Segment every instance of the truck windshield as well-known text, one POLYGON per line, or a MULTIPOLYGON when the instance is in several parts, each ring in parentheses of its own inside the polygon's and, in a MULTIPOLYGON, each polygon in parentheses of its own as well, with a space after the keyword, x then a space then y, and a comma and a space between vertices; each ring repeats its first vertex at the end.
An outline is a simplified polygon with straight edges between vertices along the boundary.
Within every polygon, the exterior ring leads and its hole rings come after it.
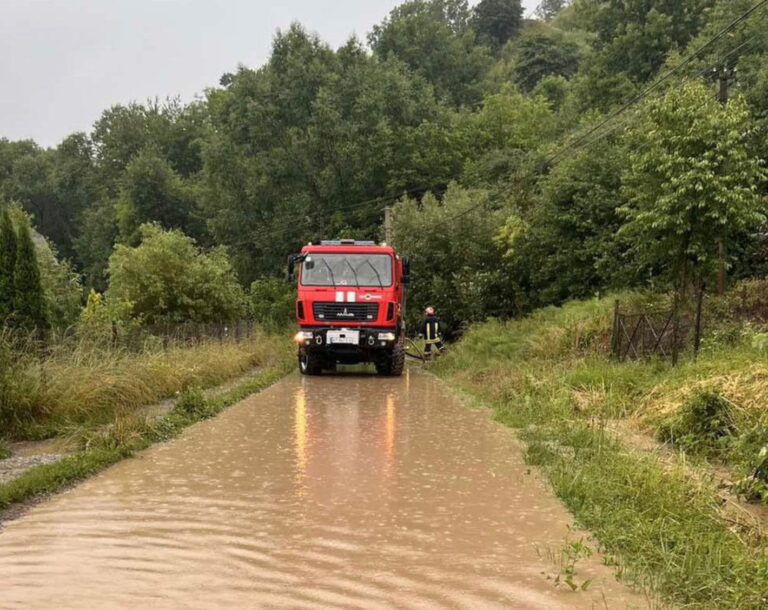
POLYGON ((310 253, 304 263, 301 275, 301 284, 307 286, 346 286, 369 287, 386 287, 392 285, 392 257, 385 254, 340 254, 310 253))

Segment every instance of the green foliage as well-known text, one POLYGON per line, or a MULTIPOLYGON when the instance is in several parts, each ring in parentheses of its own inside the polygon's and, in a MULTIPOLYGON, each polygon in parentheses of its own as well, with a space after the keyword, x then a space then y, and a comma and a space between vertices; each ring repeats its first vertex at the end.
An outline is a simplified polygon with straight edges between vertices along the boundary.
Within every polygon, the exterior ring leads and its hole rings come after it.
POLYGON ((469 322, 479 320, 492 313, 510 305, 505 302, 509 289, 500 261, 500 255, 492 238, 502 222, 503 213, 493 207, 487 192, 479 190, 469 190, 453 185, 441 201, 429 194, 420 202, 405 198, 394 207, 394 229, 396 246, 401 255, 410 255, 414 270, 409 297, 411 329, 415 326, 425 306, 434 306, 449 332, 457 333, 469 322), (484 213, 471 213, 481 209, 484 213))
POLYGON ((242 69, 226 78, 224 88, 210 92, 208 102, 216 135, 206 147, 203 208, 215 241, 229 245, 233 263, 244 283, 282 271, 286 255, 311 239, 330 238, 344 229, 359 238, 375 239, 381 219, 380 207, 370 200, 426 184, 439 186, 461 167, 461 149, 455 150, 458 137, 452 133, 452 115, 440 111, 429 84, 412 74, 400 61, 371 58, 357 41, 351 41, 335 53, 317 39, 296 26, 277 35, 271 60, 261 71, 242 69), (438 149, 444 156, 431 156, 438 149))
POLYGON ((604 141, 600 145, 583 149, 561 163, 541 182, 540 200, 521 221, 513 216, 497 236, 517 277, 525 280, 532 304, 560 303, 569 298, 586 298, 613 285, 622 285, 625 262, 622 252, 624 248, 616 236, 623 221, 616 211, 623 203, 620 192, 620 176, 626 164, 627 154, 621 145, 604 141))
MULTIPOLYGON (((696 96, 668 98, 667 106, 688 109, 666 122, 648 106, 637 115, 624 114, 630 137, 618 129, 585 150, 568 149, 550 165, 544 160, 640 92, 663 71, 690 56, 751 5, 750 0, 574 0, 546 0, 538 5, 537 19, 521 19, 520 0, 408 0, 371 29, 367 47, 354 37, 335 50, 297 23, 276 35, 268 61, 256 68, 239 67, 206 91, 205 99, 185 105, 174 99, 114 106, 104 111, 89 134, 73 133, 53 149, 0 139, 0 198, 19 202, 49 246, 53 257, 43 253, 35 236, 50 324, 65 327, 75 317, 77 272, 86 288, 108 291, 108 262, 115 244, 136 245, 145 222, 183 231, 203 247, 225 246, 243 286, 282 271, 285 257, 310 239, 344 237, 379 239, 383 207, 405 194, 443 193, 450 183, 487 191, 496 208, 505 208, 508 227, 497 236, 496 250, 519 253, 502 262, 508 277, 503 296, 476 315, 516 315, 535 306, 593 293, 612 285, 659 284, 658 276, 677 276, 682 258, 637 215, 617 216, 611 206, 638 211, 656 200, 663 233, 696 207, 680 198, 698 188, 708 202, 685 263, 704 276, 711 272, 712 253, 699 251, 712 232, 712 211, 719 206, 719 223, 728 226, 727 247, 733 277, 761 276, 768 272, 766 245, 753 221, 732 223, 731 210, 755 211, 742 189, 731 189, 728 180, 755 184, 754 198, 765 192, 759 172, 746 166, 768 156, 768 141, 760 136, 768 118, 767 13, 760 11, 714 42, 683 71, 690 77, 722 62, 738 69, 740 99, 724 111, 709 103, 715 92, 700 83, 696 96), (676 167, 673 158, 699 160, 705 149, 711 151, 698 166, 676 167), (712 203, 727 191, 731 202, 712 203)), ((674 95, 683 95, 677 77, 667 82, 674 95)))
POLYGON ((539 4, 536 11, 537 16, 538 16, 545 21, 550 21, 556 17, 560 12, 570 4, 570 0, 542 0, 539 4))
MULTIPOLYGON (((471 14, 466 0, 409 0, 392 10, 390 14, 380 25, 375 25, 369 37, 369 42, 375 54, 382 59, 393 57, 405 63, 409 68, 432 84, 439 96, 457 106, 479 102, 478 84, 492 63, 490 54, 485 47, 475 45, 476 33, 470 26, 471 14)), ((503 38, 508 32, 506 27, 491 13, 481 18, 489 36, 499 36, 503 38)), ((495 8, 498 2, 485 2, 488 12, 495 8)), ((516 29, 513 23, 510 30, 516 29)))
POLYGON ((514 74, 516 83, 525 91, 532 91, 541 80, 548 76, 561 76, 567 78, 573 77, 577 72, 582 56, 582 50, 580 44, 570 36, 558 30, 534 30, 524 33, 514 45, 514 74))
POLYGON ((202 389, 198 386, 193 386, 185 390, 180 396, 176 402, 174 409, 179 412, 185 415, 199 419, 210 417, 213 413, 202 389))
POLYGON ((47 308, 35 246, 32 240, 31 229, 25 221, 17 228, 18 240, 14 274, 13 325, 21 328, 42 330, 48 328, 47 308))
POLYGON ((13 310, 14 278, 14 273, 16 265, 17 245, 17 239, 16 232, 7 207, 3 205, 0 214, 0 323, 4 322, 11 314, 13 310))
POLYGON ((482 0, 473 8, 472 24, 481 40, 489 42, 493 48, 498 49, 516 36, 521 26, 523 9, 520 0, 482 0))
POLYGON ((219 322, 235 320, 243 314, 244 296, 225 252, 219 248, 206 254, 198 248, 193 240, 177 230, 166 231, 156 225, 145 225, 140 228, 141 242, 137 247, 118 245, 111 257, 109 265, 110 287, 106 294, 108 302, 127 304, 130 315, 148 324, 191 322, 219 322))
POLYGON ((145 149, 130 160, 125 169, 120 197, 117 204, 117 218, 122 240, 129 243, 137 241, 139 226, 147 222, 154 222, 165 228, 172 229, 179 229, 190 235, 200 234, 193 219, 195 200, 191 190, 174 171, 168 162, 152 149, 145 149))
POLYGON ((724 452, 736 431, 731 404, 719 395, 711 392, 703 392, 692 396, 677 413, 660 425, 657 433, 660 440, 674 444, 685 451, 706 455, 719 455, 724 452))
POLYGON ((663 64, 670 51, 684 47, 699 31, 709 8, 715 4, 716 0, 687 0, 683 2, 666 0, 623 0, 616 2, 607 2, 603 0, 575 0, 574 7, 580 26, 596 33, 598 54, 596 60, 608 74, 624 73, 635 82, 648 80, 663 64))
POLYGON ((620 232, 632 243, 632 250, 640 263, 667 271, 682 289, 691 278, 710 278, 716 267, 718 239, 726 242, 739 233, 758 227, 765 219, 761 204, 759 189, 768 175, 761 160, 753 155, 749 147, 750 115, 743 100, 737 97, 725 106, 718 103, 703 84, 689 83, 672 90, 662 98, 650 101, 641 109, 628 137, 630 157, 622 191, 629 203, 621 210, 627 221, 620 232))
POLYGON ((62 329, 67 328, 76 322, 80 314, 83 292, 80 275, 73 270, 72 266, 68 261, 59 259, 53 246, 46 240, 41 238, 36 245, 36 251, 45 301, 47 309, 46 316, 51 328, 62 329))
POLYGON ((10 448, 5 440, 0 437, 0 460, 8 458, 12 455, 10 448))
POLYGON ((283 281, 273 278, 265 278, 255 281, 251 284, 248 296, 248 306, 249 316, 260 324, 268 328, 277 329, 283 328, 294 322, 295 318, 294 310, 295 304, 295 287, 283 281))

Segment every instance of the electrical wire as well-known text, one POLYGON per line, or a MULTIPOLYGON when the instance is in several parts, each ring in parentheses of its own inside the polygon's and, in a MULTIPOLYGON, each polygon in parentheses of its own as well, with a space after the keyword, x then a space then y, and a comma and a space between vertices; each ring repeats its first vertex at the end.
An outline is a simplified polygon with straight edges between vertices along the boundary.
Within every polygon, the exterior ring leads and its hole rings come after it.
POLYGON ((593 134, 634 106, 691 63, 718 40, 727 34, 761 8, 768 4, 768 0, 761 0, 734 20, 728 25, 717 33, 692 54, 677 66, 669 70, 644 90, 623 105, 598 124, 590 129, 584 134, 548 158, 545 163, 548 165, 553 163, 571 149, 576 149, 593 134))

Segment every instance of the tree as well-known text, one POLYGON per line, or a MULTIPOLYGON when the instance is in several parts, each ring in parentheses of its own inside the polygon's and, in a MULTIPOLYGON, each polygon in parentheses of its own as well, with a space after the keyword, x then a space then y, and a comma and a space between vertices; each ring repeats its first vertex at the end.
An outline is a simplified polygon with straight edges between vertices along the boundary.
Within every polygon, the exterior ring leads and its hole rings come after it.
POLYGON ((548 31, 541 31, 524 34, 515 44, 515 80, 524 91, 531 91, 541 79, 551 75, 569 78, 576 74, 581 58, 581 49, 579 44, 560 31, 555 29, 548 31))
POLYGON ((481 97, 479 86, 480 81, 492 64, 492 59, 487 49, 476 44, 476 33, 470 25, 471 14, 466 0, 410 0, 393 9, 383 23, 374 27, 368 39, 376 56, 382 59, 393 57, 403 62, 417 74, 423 77, 433 85, 439 97, 459 106, 477 103, 481 97))
POLYGON ((475 29, 481 40, 488 41, 494 49, 499 49, 510 40, 516 36, 521 26, 523 11, 520 0, 482 0, 474 7, 472 22, 475 29))
POLYGON ((223 322, 236 320, 244 312, 244 295, 225 252, 220 248, 207 253, 200 250, 192 239, 177 230, 164 230, 156 224, 145 224, 140 229, 141 242, 136 248, 118 244, 110 258, 109 265, 110 284, 105 296, 109 305, 144 323, 223 322))
POLYGON ((146 222, 154 222, 168 229, 179 229, 188 234, 198 238, 202 231, 193 218, 195 204, 194 195, 181 178, 158 153, 150 149, 144 149, 129 162, 122 180, 122 187, 117 207, 118 222, 122 240, 128 242, 135 241, 137 228, 146 222))
POLYGON ((32 239, 31 230, 27 222, 22 222, 17 228, 17 252, 14 272, 13 319, 14 325, 31 330, 45 330, 48 326, 45 298, 35 246, 32 239))
MULTIPOLYGON (((701 28, 709 9, 715 4, 717 0, 616 0, 609 2, 602 0, 579 0, 573 5, 578 20, 584 28, 596 34, 595 46, 597 50, 595 60, 606 74, 626 74, 633 82, 645 82, 659 70, 672 50, 682 50, 694 38, 701 28)), ((734 15, 729 3, 723 3, 728 5, 729 15, 734 15)))
POLYGON ((14 279, 17 251, 17 236, 7 206, 3 206, 0 212, 0 323, 6 320, 13 310, 14 279))
POLYGON ((585 148, 562 160, 540 183, 541 192, 535 205, 524 216, 512 215, 497 237, 512 268, 513 275, 523 282, 529 295, 526 301, 535 307, 558 304, 570 299, 590 297, 600 290, 621 284, 625 279, 621 275, 625 263, 622 245, 616 237, 623 220, 617 211, 624 203, 620 192, 622 171, 626 165, 627 155, 622 145, 603 139, 599 144, 585 148))
POLYGON ((650 101, 643 106, 628 136, 629 162, 623 181, 623 191, 629 203, 621 210, 627 221, 621 232, 629 242, 640 264, 664 272, 672 278, 679 294, 684 295, 689 284, 702 282, 713 275, 717 265, 718 240, 728 244, 729 238, 766 221, 759 190, 768 177, 763 163, 749 148, 751 119, 744 100, 738 96, 724 106, 719 103, 703 83, 689 83, 672 90, 662 98, 650 101))
POLYGON ((291 324, 294 319, 295 293, 295 287, 288 284, 283 280, 274 278, 263 278, 252 282, 248 296, 248 308, 250 317, 265 327, 277 329, 284 328, 291 324))
POLYGON ((285 255, 310 239, 327 238, 347 229, 360 238, 375 238, 381 214, 378 198, 395 196, 410 189, 445 185, 461 168, 466 147, 452 133, 454 114, 437 103, 430 85, 395 58, 375 59, 354 38, 335 53, 295 25, 289 32, 278 35, 272 60, 258 72, 244 68, 227 77, 225 88, 209 92, 212 134, 204 149, 205 169, 202 177, 201 200, 208 226, 217 242, 227 245, 240 278, 247 283, 283 270, 285 255))
POLYGON ((414 326, 425 306, 434 306, 450 333, 458 335, 468 323, 484 319, 489 315, 502 315, 512 310, 508 297, 515 284, 505 276, 500 251, 492 239, 506 214, 495 208, 486 191, 465 189, 453 184, 441 201, 429 193, 421 202, 406 198, 396 204, 393 209, 395 244, 400 254, 410 256, 418 272, 414 273, 409 295, 410 325, 414 326))
POLYGON ((536 10, 536 15, 541 19, 545 21, 550 21, 559 13, 570 4, 570 0, 542 0, 539 4, 536 10))

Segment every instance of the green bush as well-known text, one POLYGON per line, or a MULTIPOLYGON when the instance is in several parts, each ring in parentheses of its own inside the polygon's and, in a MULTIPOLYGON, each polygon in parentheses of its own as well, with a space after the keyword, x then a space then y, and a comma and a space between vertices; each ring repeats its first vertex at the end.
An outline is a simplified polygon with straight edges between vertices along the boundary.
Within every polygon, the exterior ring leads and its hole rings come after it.
POLYGON ((5 459, 11 456, 11 452, 7 442, 0 438, 0 460, 5 459))
POLYGON ((123 302, 129 306, 122 311, 128 316, 149 324, 181 323, 190 321, 203 323, 233 321, 243 316, 245 298, 224 249, 216 249, 207 253, 200 250, 193 239, 176 230, 166 231, 157 225, 147 224, 140 228, 142 243, 134 248, 119 244, 110 258, 109 268, 110 286, 105 296, 113 307, 123 302))
POLYGON ((733 449, 733 459, 743 465, 746 475, 735 485, 735 490, 742 495, 749 501, 756 502, 768 502, 768 427, 765 422, 761 422, 741 436, 735 441, 733 449))
POLYGON ((295 286, 274 278, 265 278, 254 281, 251 285, 248 297, 248 307, 250 316, 263 326, 272 329, 279 329, 294 322, 295 286))
POLYGON ((185 390, 180 396, 175 405, 175 411, 194 418, 203 418, 208 416, 211 411, 210 406, 202 390, 199 386, 193 386, 185 390))
POLYGON ((671 443, 688 452, 707 456, 721 456, 727 451, 736 431, 731 404, 718 394, 711 392, 701 392, 692 396, 677 413, 661 424, 658 429, 658 436, 660 440, 671 443))

